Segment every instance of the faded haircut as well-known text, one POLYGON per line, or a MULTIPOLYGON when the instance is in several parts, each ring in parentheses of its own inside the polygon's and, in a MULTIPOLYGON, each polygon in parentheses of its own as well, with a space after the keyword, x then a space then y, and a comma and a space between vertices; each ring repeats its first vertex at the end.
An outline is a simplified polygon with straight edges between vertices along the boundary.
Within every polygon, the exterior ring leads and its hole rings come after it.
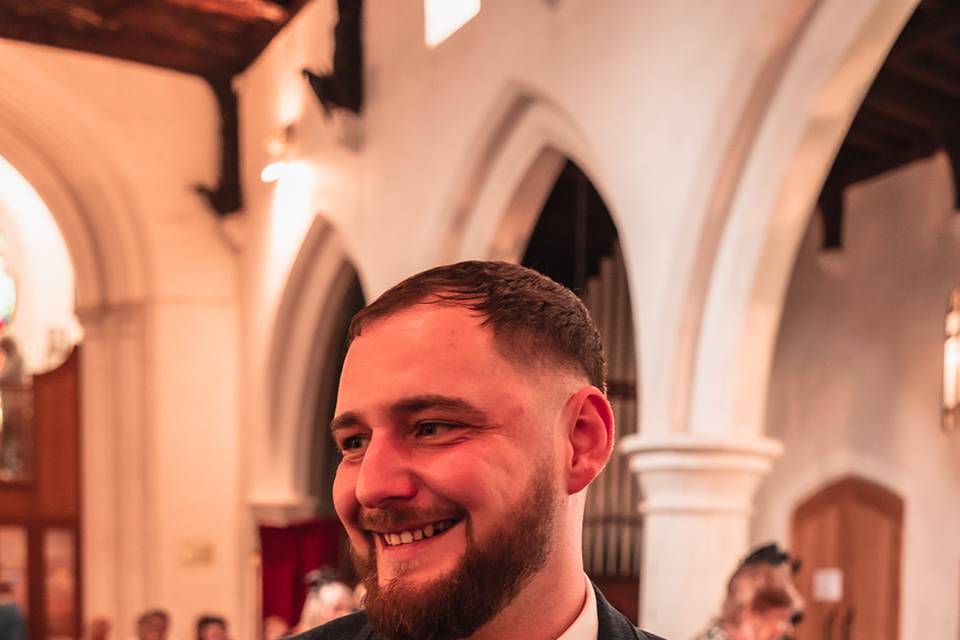
POLYGON ((418 304, 432 304, 463 307, 472 310, 483 318, 482 325, 491 327, 500 354, 517 365, 551 364, 585 376, 591 384, 606 393, 607 368, 601 337, 586 307, 572 291, 538 272, 516 264, 494 261, 466 261, 432 268, 410 277, 391 288, 355 315, 349 327, 348 345, 372 323, 418 304))

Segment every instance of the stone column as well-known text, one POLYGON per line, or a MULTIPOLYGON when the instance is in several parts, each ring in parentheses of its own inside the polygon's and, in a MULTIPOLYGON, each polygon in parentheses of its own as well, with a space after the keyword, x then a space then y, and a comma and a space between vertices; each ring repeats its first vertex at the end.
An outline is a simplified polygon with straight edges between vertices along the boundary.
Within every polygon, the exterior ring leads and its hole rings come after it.
POLYGON ((83 559, 83 619, 104 615, 111 620, 116 634, 128 634, 130 622, 145 605, 149 598, 151 504, 148 498, 147 460, 144 443, 151 419, 145 407, 145 311, 141 305, 123 305, 77 311, 84 333, 81 356, 81 437, 83 559))
POLYGON ((655 438, 634 435, 624 438, 621 449, 638 479, 643 497, 640 509, 644 516, 640 614, 641 626, 659 635, 676 640, 687 640, 704 628, 719 611, 728 578, 749 546, 749 526, 755 492, 782 449, 779 442, 763 438, 748 440, 709 440, 687 435, 677 435, 655 438))

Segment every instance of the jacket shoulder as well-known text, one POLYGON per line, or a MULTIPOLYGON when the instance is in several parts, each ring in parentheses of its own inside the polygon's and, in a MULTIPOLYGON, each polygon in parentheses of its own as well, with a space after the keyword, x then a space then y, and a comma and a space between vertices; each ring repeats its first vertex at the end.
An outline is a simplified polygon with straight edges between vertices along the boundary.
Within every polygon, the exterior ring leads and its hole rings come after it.
POLYGON ((338 618, 320 626, 288 639, 289 640, 367 640, 375 637, 367 622, 364 612, 359 612, 338 618))
POLYGON ((643 631, 638 628, 627 618, 610 604, 596 586, 593 585, 596 597, 598 618, 598 640, 665 640, 657 636, 643 631))

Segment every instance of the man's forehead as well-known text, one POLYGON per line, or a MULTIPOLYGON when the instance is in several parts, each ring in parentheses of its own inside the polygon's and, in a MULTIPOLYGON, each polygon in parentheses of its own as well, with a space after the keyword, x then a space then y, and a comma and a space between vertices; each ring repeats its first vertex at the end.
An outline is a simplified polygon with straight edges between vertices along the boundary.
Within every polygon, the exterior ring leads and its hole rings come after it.
POLYGON ((424 333, 423 338, 429 338, 433 332, 440 330, 454 333, 465 332, 482 334, 492 338, 493 333, 491 328, 485 324, 485 317, 479 312, 463 305, 439 302, 434 298, 426 298, 418 302, 378 318, 370 320, 355 339, 355 342, 371 335, 378 336, 383 333, 404 333, 413 334, 424 333))

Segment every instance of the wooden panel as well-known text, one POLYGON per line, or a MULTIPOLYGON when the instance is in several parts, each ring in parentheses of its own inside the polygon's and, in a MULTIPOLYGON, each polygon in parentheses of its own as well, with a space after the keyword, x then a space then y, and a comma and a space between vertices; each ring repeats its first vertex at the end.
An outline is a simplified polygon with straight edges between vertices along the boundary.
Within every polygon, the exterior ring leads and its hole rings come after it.
POLYGON ((79 414, 78 351, 75 350, 59 369, 35 377, 33 381, 34 408, 35 479, 31 484, 0 488, 0 518, 26 520, 47 518, 74 519, 79 518, 79 414))
POLYGON ((846 478, 824 489, 801 505, 795 512, 792 530, 794 551, 804 563, 796 582, 807 603, 807 618, 797 631, 797 640, 812 640, 831 637, 853 640, 894 640, 899 637, 900 567, 903 503, 899 497, 880 486, 858 478, 846 478), (837 568, 843 572, 843 598, 837 603, 817 602, 814 597, 813 577, 817 569, 837 568))
POLYGON ((823 637, 821 631, 825 627, 831 612, 829 606, 815 602, 813 598, 812 577, 815 570, 824 568, 839 567, 841 563, 841 510, 838 506, 827 504, 814 508, 809 508, 795 517, 794 524, 792 550, 796 556, 802 560, 801 569, 796 577, 796 584, 806 603, 805 620, 797 629, 796 636, 797 640, 819 640, 823 637))

